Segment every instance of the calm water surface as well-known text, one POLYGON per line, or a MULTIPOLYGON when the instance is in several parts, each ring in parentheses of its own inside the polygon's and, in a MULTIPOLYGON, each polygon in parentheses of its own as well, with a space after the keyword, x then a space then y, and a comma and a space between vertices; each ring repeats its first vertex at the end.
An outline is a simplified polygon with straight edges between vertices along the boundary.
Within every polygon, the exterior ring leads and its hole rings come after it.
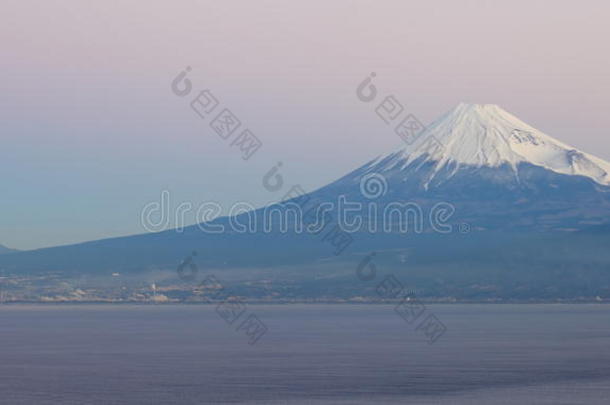
POLYGON ((425 336, 398 316, 390 305, 314 305, 248 306, 247 314, 254 313, 268 326, 268 332, 252 347, 243 331, 236 331, 239 321, 230 326, 215 311, 215 306, 123 306, 101 305, 65 306, 20 306, 0 305, 0 391, 2 404, 192 404, 215 403, 290 404, 604 404, 610 403, 610 305, 432 305, 427 308, 447 326, 447 332, 433 345, 428 344, 425 336))

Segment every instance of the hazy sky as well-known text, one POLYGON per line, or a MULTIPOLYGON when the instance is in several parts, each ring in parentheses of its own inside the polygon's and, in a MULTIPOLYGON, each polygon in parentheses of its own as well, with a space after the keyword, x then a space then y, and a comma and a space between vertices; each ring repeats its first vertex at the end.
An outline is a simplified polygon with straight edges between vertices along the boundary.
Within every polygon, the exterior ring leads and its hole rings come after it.
POLYGON ((498 104, 530 124, 567 143, 609 160, 610 54, 608 50, 610 4, 606 1, 351 1, 347 0, 269 1, 55 1, 3 0, 0 6, 0 98, 1 146, 0 243, 20 250, 144 232, 139 220, 142 206, 158 199, 162 190, 169 190, 172 207, 183 201, 216 201, 226 205, 243 199, 257 206, 281 197, 285 190, 274 194, 262 188, 261 177, 280 160, 287 186, 298 183, 308 190, 326 184, 377 155, 394 150, 401 142, 367 105, 355 98, 355 87, 372 71, 381 94, 392 94, 426 124, 461 101, 498 104), (195 90, 208 89, 264 142, 263 148, 250 161, 243 161, 236 149, 218 137, 189 107, 191 97, 179 98, 170 91, 170 82, 186 66, 193 67, 189 75, 195 90))

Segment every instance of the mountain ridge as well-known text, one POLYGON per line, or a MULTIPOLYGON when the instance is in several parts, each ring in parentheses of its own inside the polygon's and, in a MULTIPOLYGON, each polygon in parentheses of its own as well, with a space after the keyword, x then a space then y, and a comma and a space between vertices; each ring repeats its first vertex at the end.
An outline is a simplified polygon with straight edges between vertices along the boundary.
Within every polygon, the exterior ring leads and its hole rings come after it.
MULTIPOLYGON (((610 188, 589 175, 562 173, 523 160, 511 161, 514 156, 505 150, 497 154, 471 154, 456 141, 441 151, 428 140, 437 138, 441 141, 449 139, 443 128, 457 136, 468 136, 479 140, 486 134, 468 132, 472 126, 455 124, 472 121, 486 109, 475 109, 457 119, 449 112, 423 133, 427 139, 364 164, 333 182, 305 195, 313 206, 341 198, 364 206, 377 205, 377 213, 365 210, 361 214, 364 224, 379 219, 388 205, 399 202, 422 211, 426 220, 432 207, 439 203, 449 204, 454 209, 447 221, 453 231, 442 235, 426 225, 421 232, 403 232, 398 229, 402 218, 393 221, 388 232, 356 231, 352 235, 354 242, 340 254, 335 254, 322 235, 298 234, 292 226, 287 232, 269 232, 239 233, 230 227, 231 217, 216 218, 210 224, 225 226, 228 231, 218 234, 206 233, 198 223, 179 232, 174 230, 108 239, 0 256, 0 268, 12 273, 62 271, 79 275, 92 273, 108 275, 115 271, 137 274, 153 270, 167 270, 175 275, 175 268, 184 257, 197 250, 197 265, 227 275, 236 272, 246 281, 268 277, 308 286, 308 294, 333 294, 340 290, 347 296, 362 287, 354 277, 354 267, 372 251, 377 252, 378 264, 420 287, 424 295, 472 297, 482 293, 476 285, 497 283, 496 297, 531 296, 572 297, 610 294, 610 250, 610 188), (363 184, 369 177, 379 181, 380 193, 368 194, 363 184), (497 158, 498 165, 468 163, 468 159, 487 158, 497 158), (311 279, 309 270, 325 277, 311 279), (439 165, 440 158, 454 156, 439 165), (456 128, 439 123, 454 122, 456 128)), ((537 136, 561 155, 571 153, 560 142, 537 136)), ((510 137, 514 121, 509 121, 501 135, 510 137)), ((250 212, 258 221, 262 221, 264 208, 250 212)), ((468 145, 491 147, 496 143, 483 141, 468 145)), ((275 205, 287 210, 289 200, 275 205)), ((242 222, 250 214, 244 213, 237 217, 242 222)))
POLYGON ((1 244, 0 245, 0 254, 6 254, 11 253, 18 252, 18 250, 9 248, 1 244))

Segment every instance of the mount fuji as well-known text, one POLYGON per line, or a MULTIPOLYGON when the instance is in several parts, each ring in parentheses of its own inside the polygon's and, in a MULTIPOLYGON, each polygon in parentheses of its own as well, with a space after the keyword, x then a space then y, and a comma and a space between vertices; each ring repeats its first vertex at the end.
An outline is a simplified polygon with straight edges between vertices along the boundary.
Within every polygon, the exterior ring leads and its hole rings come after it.
POLYGON ((462 103, 438 119, 419 135, 417 142, 375 159, 322 190, 337 194, 348 193, 363 176, 379 174, 387 181, 387 201, 411 200, 419 203, 445 201, 456 207, 455 218, 484 230, 493 230, 522 228, 539 232, 547 230, 562 231, 577 230, 610 223, 610 163, 559 141, 541 132, 495 105, 468 104, 462 103))
POLYGON ((601 159, 580 151, 573 147, 556 140, 525 123, 496 105, 468 104, 462 103, 429 126, 422 137, 433 137, 438 142, 411 152, 406 149, 393 153, 375 162, 374 169, 380 171, 387 171, 399 166, 401 170, 412 168, 412 164, 416 162, 420 164, 433 163, 433 167, 425 186, 434 181, 438 184, 449 179, 462 169, 479 168, 500 168, 506 166, 512 170, 515 180, 519 184, 519 167, 524 164, 536 166, 560 174, 581 176, 586 177, 601 185, 610 186, 610 164, 601 159))
POLYGON ((365 224, 380 220, 384 209, 395 202, 416 204, 426 218, 431 218, 435 207, 442 203, 449 208, 440 214, 448 231, 438 232, 427 219, 418 232, 403 232, 395 219, 387 233, 360 229, 350 233, 353 243, 338 255, 319 235, 297 233, 292 226, 285 232, 240 233, 229 229, 232 221, 242 222, 249 215, 263 222, 263 208, 231 218, 223 216, 208 223, 225 226, 226 231, 220 234, 205 233, 198 225, 185 228, 183 232, 169 231, 102 240, 73 245, 0 255, 0 268, 13 273, 59 271, 80 274, 140 273, 150 270, 174 270, 184 257, 197 250, 199 267, 238 275, 236 279, 253 281, 264 277, 297 286, 296 296, 342 296, 367 295, 373 290, 354 277, 354 269, 370 252, 375 251, 377 266, 416 286, 423 296, 468 299, 495 299, 568 298, 610 296, 610 163, 546 135, 495 105, 462 103, 436 120, 414 138, 411 144, 374 159, 330 184, 303 196, 276 204, 278 209, 286 210, 289 202, 300 203, 305 197, 309 204, 317 205, 341 198, 366 205, 374 201, 379 210, 360 213, 365 224), (366 179, 374 179, 372 196, 367 191, 366 179))

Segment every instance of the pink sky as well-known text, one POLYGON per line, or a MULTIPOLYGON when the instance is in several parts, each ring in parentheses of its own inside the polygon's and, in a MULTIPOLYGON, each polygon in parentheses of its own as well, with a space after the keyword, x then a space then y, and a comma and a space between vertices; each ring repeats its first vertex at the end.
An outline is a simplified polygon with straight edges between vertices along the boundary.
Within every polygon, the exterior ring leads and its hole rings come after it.
POLYGON ((142 232, 137 214, 145 203, 157 199, 162 189, 170 189, 176 201, 249 201, 258 206, 276 198, 261 187, 260 177, 277 161, 284 161, 285 176, 309 189, 323 185, 373 157, 398 147, 400 140, 381 123, 369 107, 356 100, 354 89, 371 71, 376 71, 381 92, 394 95, 425 123, 462 101, 497 104, 557 139, 609 160, 610 54, 607 50, 609 4, 604 1, 370 1, 146 1, 4 1, 0 7, 0 42, 2 141, 0 168, 6 180, 0 205, 0 244, 25 249, 142 232), (172 95, 168 83, 186 65, 193 66, 191 77, 196 88, 211 88, 265 143, 258 158, 245 162, 193 116, 187 102, 172 95))

